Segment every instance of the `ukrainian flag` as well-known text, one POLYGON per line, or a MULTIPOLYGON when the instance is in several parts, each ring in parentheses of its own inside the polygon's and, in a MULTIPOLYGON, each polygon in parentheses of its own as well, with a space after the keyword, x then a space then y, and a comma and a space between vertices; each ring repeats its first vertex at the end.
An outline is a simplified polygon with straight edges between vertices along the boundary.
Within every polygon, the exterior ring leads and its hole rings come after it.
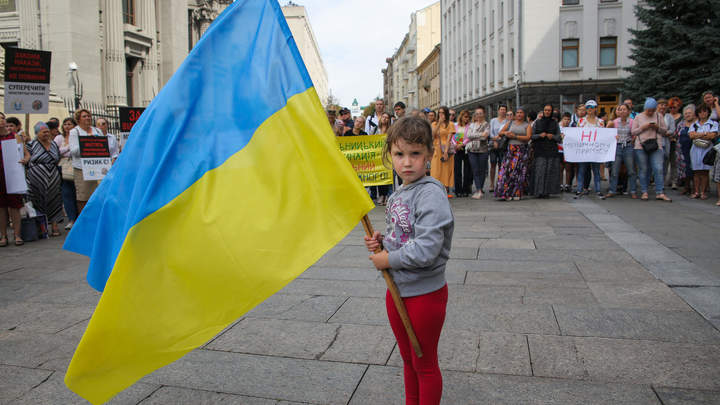
POLYGON ((373 205, 345 157, 340 153, 326 117, 281 10, 276 0, 237 0, 220 15, 134 126, 125 150, 88 203, 65 243, 65 248, 91 257, 88 275, 90 285, 104 292, 64 377, 68 387, 94 404, 102 403, 147 374, 174 361, 211 339, 229 324, 289 283, 344 237, 373 205))

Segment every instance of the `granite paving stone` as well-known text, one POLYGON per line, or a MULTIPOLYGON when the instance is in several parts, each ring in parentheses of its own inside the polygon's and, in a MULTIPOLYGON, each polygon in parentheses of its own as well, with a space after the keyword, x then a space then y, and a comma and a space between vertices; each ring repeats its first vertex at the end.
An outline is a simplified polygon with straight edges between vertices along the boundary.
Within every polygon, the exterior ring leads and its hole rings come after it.
POLYGON ((217 350, 253 354, 279 356, 310 359, 319 358, 331 344, 339 332, 339 326, 325 323, 270 319, 260 319, 246 318, 227 331, 207 346, 207 350, 217 350))
POLYGON ((720 389, 720 368, 716 367, 720 359, 720 341, 715 345, 704 345, 636 340, 596 338, 579 338, 530 335, 529 339, 534 373, 538 376, 566 378, 584 378, 598 381, 625 382, 662 386, 715 390, 720 389))
MULTIPOLYGON (((14 404, 23 405, 50 404, 77 405, 86 405, 88 402, 67 388, 64 382, 64 373, 55 371, 48 380, 37 386, 13 402, 14 404)), ((107 403, 109 405, 134 405, 138 403, 158 389, 159 385, 152 384, 138 383, 121 392, 107 403)))
POLYGON ((658 396, 662 401, 664 405, 716 405, 720 404, 720 391, 711 391, 693 390, 672 388, 656 387, 654 389, 658 396))
POLYGON ((677 287, 672 290, 685 300, 691 306, 702 315, 718 329, 720 330, 720 287, 677 287))
POLYGON ((576 306, 594 306, 598 305, 598 301, 592 293, 590 289, 586 288, 541 287, 531 286, 526 288, 523 298, 523 304, 533 304, 537 305, 544 304, 556 304, 576 306))
POLYGON ((48 304, 24 302, 12 303, 6 306, 0 307, 0 330, 5 330, 32 331, 44 333, 55 333, 86 319, 91 317, 94 307, 86 305, 68 305, 48 304))
POLYGON ((350 267, 346 268, 324 267, 311 267, 299 276, 299 278, 304 279, 335 280, 371 281, 380 278, 380 273, 369 267, 367 268, 354 268, 350 267))
POLYGON ((466 279, 466 284, 471 285, 519 286, 530 287, 547 287, 570 288, 586 288, 587 286, 582 277, 577 273, 543 273, 533 272, 531 264, 525 272, 468 272, 466 279))
POLYGON ((334 315, 330 318, 328 322, 335 323, 373 325, 387 325, 388 321, 384 298, 374 298, 352 297, 346 301, 334 315))
POLYGON ((620 283, 629 282, 642 282, 655 280, 655 277, 651 274, 641 265, 636 262, 626 263, 619 265, 603 261, 587 260, 576 260, 575 263, 583 278, 588 282, 616 282, 620 283))
POLYGON ((316 358, 323 360, 345 362, 350 363, 379 364, 381 365, 386 363, 396 344, 395 338, 389 325, 381 326, 342 324, 332 324, 338 328, 334 339, 328 348, 316 358))
POLYGON ((692 309, 664 283, 656 281, 636 283, 622 283, 614 282, 610 283, 602 282, 589 282, 588 287, 601 306, 619 308, 639 308, 652 309, 661 308, 665 310, 670 310, 691 311, 692 309))
POLYGON ((523 305, 513 304, 477 306, 458 304, 453 310, 449 310, 446 316, 446 325, 451 328, 481 332, 535 333, 540 334, 559 334, 559 330, 551 307, 546 305, 523 305))
POLYGON ((349 399, 368 366, 355 364, 252 355, 202 350, 196 350, 170 365, 155 372, 141 381, 148 383, 174 386, 264 398, 319 404, 329 404, 346 403, 349 399))
POLYGON ((50 334, 28 331, 4 331, 0 333, 0 364, 26 367, 31 368, 43 367, 48 368, 47 363, 58 358, 68 361, 73 352, 77 341, 58 334, 50 334))
MULTIPOLYGON (((452 371, 443 372, 443 404, 494 404, 507 405, 528 404, 535 405, 546 404, 569 405, 583 404, 598 405, 662 405, 650 387, 641 385, 603 383, 519 376, 493 375, 452 371)), ((402 384, 402 369, 395 367, 370 366, 349 405, 386 405, 404 403, 403 393, 398 389, 402 384)))
POLYGON ((536 249, 535 242, 531 239, 510 239, 504 238, 500 239, 485 239, 479 248, 486 249, 519 249, 532 250, 536 249))
POLYGON ((40 384, 52 375, 53 371, 38 369, 4 365, 0 365, 0 404, 10 404, 15 403, 16 399, 28 392, 34 387, 40 384))
POLYGON ((174 387, 162 387, 140 402, 138 405, 155 405, 178 404, 211 405, 217 404, 228 405, 277 405, 278 401, 271 399, 267 399, 222 393, 215 392, 174 387))
POLYGON ((532 375, 527 339, 525 335, 501 333, 493 333, 485 332, 480 335, 479 348, 479 353, 476 364, 476 371, 486 373, 516 375, 524 375, 528 376, 532 375))
POLYGON ((554 309, 562 335, 573 336, 602 337, 651 340, 670 342, 681 342, 707 344, 716 344, 720 339, 720 332, 698 314, 690 311, 668 311, 636 309, 593 308, 556 305, 554 309))

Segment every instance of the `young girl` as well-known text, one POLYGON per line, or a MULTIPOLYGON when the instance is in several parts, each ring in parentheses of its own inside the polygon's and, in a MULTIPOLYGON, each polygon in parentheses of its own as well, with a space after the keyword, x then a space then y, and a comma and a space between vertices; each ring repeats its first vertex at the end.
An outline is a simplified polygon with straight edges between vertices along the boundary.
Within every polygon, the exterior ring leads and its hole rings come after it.
POLYGON ((382 252, 369 256, 377 269, 389 269, 397 285, 424 356, 419 359, 413 350, 390 293, 386 293, 386 306, 389 320, 403 360, 406 404, 439 404, 442 392, 442 378, 438 362, 437 348, 445 316, 448 294, 445 276, 445 266, 449 256, 454 225, 454 221, 444 185, 432 177, 426 175, 425 168, 433 153, 433 139, 431 127, 425 120, 414 117, 406 117, 399 120, 389 129, 384 150, 385 162, 390 158, 394 169, 403 180, 403 184, 389 198, 386 210, 386 233, 383 237, 378 231, 371 237, 365 237, 366 246, 371 253, 381 246, 382 252))

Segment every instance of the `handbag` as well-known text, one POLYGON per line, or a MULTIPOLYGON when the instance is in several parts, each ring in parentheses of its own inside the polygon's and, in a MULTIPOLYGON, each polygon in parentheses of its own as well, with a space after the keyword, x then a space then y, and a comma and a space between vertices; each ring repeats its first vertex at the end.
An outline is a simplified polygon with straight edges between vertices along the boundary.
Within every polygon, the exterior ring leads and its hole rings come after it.
POLYGON ((712 148, 711 150, 706 153, 702 161, 704 165, 713 166, 714 166, 716 160, 717 152, 715 148, 712 148))
POLYGON ((642 142, 641 145, 644 151, 649 154, 654 152, 658 150, 659 146, 656 138, 652 138, 654 139, 648 139, 642 142))
POLYGON ((707 140, 697 138, 693 140, 693 145, 694 145, 699 148, 706 149, 711 146, 711 142, 707 140))
POLYGON ((60 158, 60 163, 62 176, 62 180, 69 181, 74 181, 74 173, 71 159, 66 157, 60 158))

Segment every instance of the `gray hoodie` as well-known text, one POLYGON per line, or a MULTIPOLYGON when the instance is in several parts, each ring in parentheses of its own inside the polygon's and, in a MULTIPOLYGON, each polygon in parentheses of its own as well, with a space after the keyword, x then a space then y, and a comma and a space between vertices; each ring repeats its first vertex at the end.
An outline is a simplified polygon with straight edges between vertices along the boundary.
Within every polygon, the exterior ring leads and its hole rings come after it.
POLYGON ((402 297, 411 297, 425 294, 438 290, 446 284, 445 275, 445 266, 450 253, 454 224, 454 220, 444 185, 428 175, 409 185, 403 185, 389 197, 386 210, 386 232, 383 242, 384 247, 389 253, 390 270, 402 297))

